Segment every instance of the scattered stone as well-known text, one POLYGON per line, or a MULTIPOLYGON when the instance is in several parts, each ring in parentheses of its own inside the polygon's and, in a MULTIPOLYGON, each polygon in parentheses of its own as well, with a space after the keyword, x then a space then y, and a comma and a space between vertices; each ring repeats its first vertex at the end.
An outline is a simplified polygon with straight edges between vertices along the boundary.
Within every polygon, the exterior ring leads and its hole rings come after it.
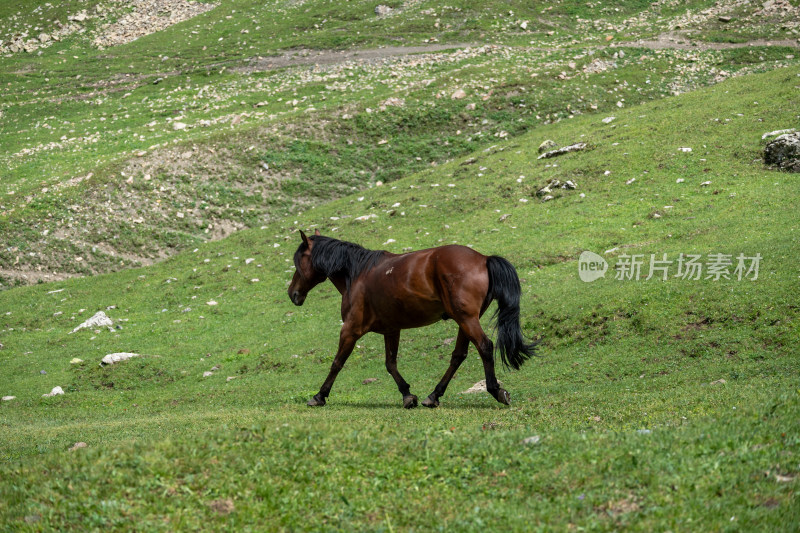
POLYGON ((475 110, 476 108, 476 104, 474 103, 468 103, 465 107, 466 110, 475 110))
POLYGON ((213 372, 211 371, 206 371, 203 373, 203 377, 209 377, 213 375, 213 372))
POLYGON ((705 181, 701 183, 700 186, 707 186, 712 184, 712 182, 710 181, 705 181))
POLYGON ((100 364, 102 366, 107 365, 111 365, 121 361, 127 360, 136 357, 140 357, 140 354, 134 353, 121 352, 119 353, 115 353, 109 354, 103 357, 100 364))
POLYGON ((238 378, 238 376, 229 376, 226 378, 226 382, 230 382, 230 381, 238 378))
POLYGON ((781 135, 767 144, 764 150, 764 160, 767 165, 774 165, 783 170, 791 172, 800 172, 800 132, 796 132, 781 135))
POLYGON ((46 397, 51 397, 59 395, 63 395, 65 394, 63 390, 60 386, 57 386, 52 389, 50 393, 44 394, 41 396, 46 397))
POLYGON ((510 214, 504 214, 499 217, 498 222, 503 222, 511 216, 510 214))
POLYGON ((720 379, 710 382, 710 385, 725 384, 727 380, 723 379, 720 379))
POLYGON ((451 98, 452 99, 462 99, 466 97, 467 96, 466 92, 462 89, 457 89, 456 91, 452 93, 451 98))
POLYGON ((394 10, 390 7, 382 4, 375 7, 374 11, 377 16, 381 17, 390 15, 394 10))
POLYGON ((48 373, 44 370, 41 370, 40 373, 41 375, 45 375, 48 373))
POLYGON ((87 448, 88 444, 85 442, 80 441, 82 442, 76 442, 73 446, 69 448, 69 451, 75 451, 82 448, 87 448))
POLYGON ((17 396, 12 396, 8 395, 10 396, 4 396, 2 397, 2 401, 11 401, 17 398, 15 397, 17 396))
POLYGON ((175 122, 173 125, 173 130, 179 131, 180 130, 184 130, 187 128, 187 124, 182 122, 175 122))
POLYGON ((110 327, 114 326, 112 320, 102 311, 98 311, 97 313, 87 320, 82 323, 74 329, 70 332, 73 333, 85 328, 90 328, 103 327, 105 326, 110 327))
POLYGON ((608 124, 615 120, 616 117, 612 116, 608 116, 610 117, 603 118, 602 121, 603 123, 608 124))
POLYGON ((540 144, 538 148, 538 152, 540 154, 554 150, 557 148, 557 144, 553 141, 549 139, 547 139, 540 144))
POLYGON ((554 189, 576 190, 577 186, 577 183, 571 180, 561 183, 559 179, 553 179, 544 187, 536 191, 536 196, 542 198, 544 202, 554 199, 551 194, 554 189))
POLYGON ((362 384, 365 385, 378 381, 378 378, 367 378, 362 381, 362 384))
MULTIPOLYGON (((485 379, 477 382, 470 388, 460 394, 472 394, 486 391, 486 384, 485 379)), ((502 387, 502 382, 498 380, 498 384, 502 387)))
POLYGON ((526 445, 531 445, 538 444, 540 441, 540 436, 538 435, 534 435, 523 439, 522 443, 526 445))
POLYGON ((731 22, 733 20, 731 16, 719 16, 718 19, 720 22, 727 23, 731 22))
POLYGON ((390 97, 381 104, 382 107, 405 107, 405 100, 400 98, 394 97, 390 97))
POLYGON ((653 432, 649 429, 639 429, 635 432, 638 434, 644 435, 646 434, 650 434, 653 432))
POLYGON ((217 7, 218 2, 201 2, 181 0, 130 0, 123 3, 132 10, 121 16, 115 21, 102 26, 91 43, 99 48, 103 48, 131 42, 143 36, 154 33, 217 7))
POLYGON ((559 156, 568 153, 572 152, 585 150, 587 148, 587 144, 583 142, 573 144, 565 147, 553 150, 548 151, 539 155, 537 159, 549 158, 559 156))
POLYGON ((83 362, 83 360, 76 357, 71 360, 70 359, 70 364, 78 364, 83 362))

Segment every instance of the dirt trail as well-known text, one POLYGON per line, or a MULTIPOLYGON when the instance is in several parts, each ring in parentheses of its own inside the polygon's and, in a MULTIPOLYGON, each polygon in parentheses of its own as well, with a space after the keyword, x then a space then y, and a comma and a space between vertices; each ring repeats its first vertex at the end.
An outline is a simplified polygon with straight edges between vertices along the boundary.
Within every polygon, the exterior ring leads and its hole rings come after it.
POLYGON ((653 39, 641 39, 636 41, 615 43, 610 47, 640 47, 653 50, 660 49, 701 50, 722 50, 761 46, 772 46, 800 48, 800 40, 789 39, 767 40, 762 39, 738 43, 721 43, 698 41, 693 41, 679 33, 664 33, 653 39))
MULTIPOLYGON (((387 59, 400 58, 411 55, 489 46, 503 47, 505 45, 496 45, 473 43, 453 43, 451 44, 432 44, 416 46, 394 46, 378 48, 349 50, 317 50, 303 49, 285 52, 274 56, 252 58, 242 61, 235 61, 209 64, 209 68, 228 66, 230 71, 247 74, 291 67, 317 65, 330 65, 352 62, 374 63, 387 59)), ((598 45, 577 46, 577 48, 587 48, 598 49, 628 47, 639 47, 653 50, 666 49, 693 50, 720 50, 759 46, 778 46, 800 48, 800 41, 788 39, 776 40, 757 40, 739 43, 714 43, 690 40, 680 34, 666 33, 655 38, 598 45)), ((74 95, 52 97, 49 101, 58 102, 66 100, 84 100, 111 93, 133 90, 150 82, 142 80, 152 77, 168 77, 185 74, 181 71, 143 73, 125 80, 115 79, 95 83, 96 91, 74 95)), ((553 47, 528 47, 529 50, 553 51, 567 48, 555 46, 553 47)))
MULTIPOLYGON (((314 50, 302 49, 268 57, 252 58, 245 64, 232 66, 230 70, 243 73, 259 72, 282 68, 307 65, 328 65, 356 61, 368 63, 415 54, 430 53, 456 49, 475 48, 488 45, 490 43, 454 43, 452 44, 435 44, 416 46, 400 46, 355 50, 314 50)), ((596 45, 576 46, 580 48, 596 48, 639 47, 653 50, 664 49, 697 50, 720 50, 742 48, 756 46, 778 46, 800 48, 800 41, 791 39, 771 40, 756 40, 739 43, 720 43, 693 41, 680 34, 674 33, 665 33, 653 39, 643 39, 635 41, 613 43, 609 45, 596 45)), ((554 51, 563 47, 532 47, 544 51, 554 51)))
POLYGON ((251 58, 246 65, 238 65, 230 69, 234 71, 247 73, 263 71, 287 67, 307 65, 327 65, 343 63, 350 61, 375 62, 384 59, 400 57, 409 55, 484 46, 479 44, 455 43, 453 44, 435 44, 416 46, 394 46, 370 49, 342 50, 312 50, 304 49, 286 52, 279 55, 259 58, 251 58))

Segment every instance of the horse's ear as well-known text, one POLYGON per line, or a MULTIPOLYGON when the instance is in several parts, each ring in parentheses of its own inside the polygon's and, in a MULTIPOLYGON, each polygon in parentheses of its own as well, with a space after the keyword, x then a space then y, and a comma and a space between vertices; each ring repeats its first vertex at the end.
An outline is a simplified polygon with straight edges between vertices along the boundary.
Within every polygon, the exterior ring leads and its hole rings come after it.
POLYGON ((309 246, 309 241, 307 237, 303 231, 301 230, 300 229, 300 233, 302 241, 306 246, 309 246))
POLYGON ((319 230, 320 229, 315 229, 315 236, 321 236, 321 234, 319 230))

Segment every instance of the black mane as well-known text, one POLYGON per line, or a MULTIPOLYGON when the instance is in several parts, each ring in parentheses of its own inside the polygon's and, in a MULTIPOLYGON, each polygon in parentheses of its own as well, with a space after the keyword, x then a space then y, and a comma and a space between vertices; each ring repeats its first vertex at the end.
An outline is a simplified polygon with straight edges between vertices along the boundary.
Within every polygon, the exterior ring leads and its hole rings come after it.
MULTIPOLYGON (((313 241, 313 245, 311 254, 312 266, 315 270, 323 273, 328 277, 339 275, 344 276, 348 293, 352 281, 356 279, 364 272, 369 270, 383 258, 384 250, 368 250, 357 244, 317 235, 308 237, 313 241)), ((296 267, 300 256, 307 247, 303 242, 295 253, 294 260, 296 267)))

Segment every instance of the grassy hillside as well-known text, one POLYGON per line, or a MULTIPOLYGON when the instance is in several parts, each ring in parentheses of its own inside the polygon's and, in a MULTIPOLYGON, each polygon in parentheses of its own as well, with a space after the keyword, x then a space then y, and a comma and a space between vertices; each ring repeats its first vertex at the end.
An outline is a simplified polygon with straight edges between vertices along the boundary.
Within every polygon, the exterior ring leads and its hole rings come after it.
MULTIPOLYGON (((36 530, 79 528, 207 529, 366 530, 563 530, 793 530, 798 520, 800 418, 797 285, 797 178, 765 168, 760 159, 763 132, 798 126, 800 70, 795 66, 729 80, 707 89, 615 110, 613 122, 597 114, 534 127, 514 138, 497 137, 453 161, 307 209, 303 213, 197 246, 159 264, 95 277, 12 289, 0 293, 0 393, 17 399, 0 403, 0 515, 6 528, 36 530), (328 284, 313 291, 302 308, 293 307, 285 294, 300 228, 397 252, 455 242, 505 256, 516 265, 523 284, 523 328, 542 342, 541 356, 516 373, 499 372, 513 404, 505 409, 487 395, 460 395, 483 376, 473 349, 437 410, 406 410, 383 365, 382 338, 362 338, 336 383, 326 408, 312 410, 304 406, 326 375, 337 340, 339 294, 328 284), (613 266, 632 253, 677 259, 680 254, 762 255, 758 279, 680 279, 673 263, 670 280, 615 280, 613 266), (584 249, 599 253, 613 265, 606 277, 589 284, 579 280, 577 258, 584 249), (548 137, 561 145, 586 141, 587 151, 538 160, 537 146, 548 137), (99 309, 114 319, 114 328, 69 332, 99 309), (577 190, 556 189, 547 202, 535 194, 552 179, 576 181, 577 190), (144 356, 101 369, 100 357, 117 351, 136 351, 144 356), (57 384, 67 394, 42 399, 57 384), (69 451, 77 441, 89 447, 69 451)), ((450 321, 402 335, 399 368, 416 394, 428 394, 446 368, 455 331, 450 321)))
POLYGON ((444 8, 437 2, 388 2, 392 14, 378 17, 375 2, 225 1, 200 15, 124 44, 103 47, 96 42, 128 14, 119 3, 76 0, 69 2, 5 3, 0 9, 0 86, 0 235, 0 288, 112 271, 155 262, 244 228, 256 228, 381 181, 385 183, 522 134, 536 127, 590 113, 615 113, 617 109, 716 83, 729 77, 798 64, 796 2, 778 12, 760 13, 760 7, 707 2, 670 3, 620 2, 613 7, 566 1, 540 5, 527 2, 456 2, 444 8), (709 43, 722 26, 732 41, 770 37, 778 45, 716 50, 709 43), (27 42, 64 25, 77 29, 28 52, 9 53, 8 43, 27 42), (717 16, 735 10, 736 21, 725 25, 717 16), (671 49, 673 35, 695 42, 671 49), (642 44, 640 39, 653 39, 672 31, 662 42, 642 44), (85 21, 69 21, 84 12, 85 21), (460 89, 465 98, 451 98, 460 89))

